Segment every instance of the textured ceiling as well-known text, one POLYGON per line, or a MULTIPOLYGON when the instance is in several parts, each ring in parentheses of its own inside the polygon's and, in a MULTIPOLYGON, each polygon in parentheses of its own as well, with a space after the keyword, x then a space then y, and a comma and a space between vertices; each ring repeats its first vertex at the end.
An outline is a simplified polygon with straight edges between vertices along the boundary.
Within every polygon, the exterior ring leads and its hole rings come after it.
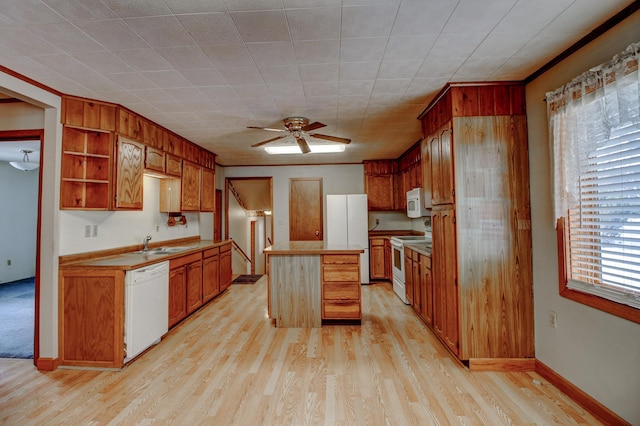
POLYGON ((0 64, 61 92, 123 105, 216 153, 221 165, 344 163, 373 159, 396 158, 421 137, 417 116, 444 84, 451 81, 521 80, 632 2, 628 0, 159 0, 1 0, 0 5, 0 64), (282 128, 282 118, 301 115, 328 125, 316 132, 353 139, 344 153, 271 156, 251 144, 276 136, 273 132, 245 129, 249 126, 282 128))

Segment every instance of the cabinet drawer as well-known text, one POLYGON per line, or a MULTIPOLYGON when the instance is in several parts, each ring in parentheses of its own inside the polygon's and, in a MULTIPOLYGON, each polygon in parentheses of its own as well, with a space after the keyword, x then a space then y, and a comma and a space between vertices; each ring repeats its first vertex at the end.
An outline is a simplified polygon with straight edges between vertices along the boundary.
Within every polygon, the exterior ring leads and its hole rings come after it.
POLYGON ((360 295, 359 291, 360 283, 355 282, 353 283, 326 283, 322 285, 323 292, 322 299, 342 300, 355 299, 359 299, 360 295))
POLYGON ((360 305, 358 301, 323 301, 323 319, 361 319, 361 314, 360 305))
POLYGON ((359 259, 359 255, 322 255, 322 264, 357 264, 359 259))
POLYGON ((359 273, 359 269, 358 265, 322 265, 322 282, 358 282, 358 284, 360 280, 359 273))
POLYGON ((383 239, 378 238, 376 239, 370 239, 370 244, 372 247, 375 246, 384 246, 385 244, 385 240, 383 239))
POLYGON ((215 248, 208 249, 203 252, 203 258, 208 258, 219 254, 219 248, 217 247, 213 247, 215 248))

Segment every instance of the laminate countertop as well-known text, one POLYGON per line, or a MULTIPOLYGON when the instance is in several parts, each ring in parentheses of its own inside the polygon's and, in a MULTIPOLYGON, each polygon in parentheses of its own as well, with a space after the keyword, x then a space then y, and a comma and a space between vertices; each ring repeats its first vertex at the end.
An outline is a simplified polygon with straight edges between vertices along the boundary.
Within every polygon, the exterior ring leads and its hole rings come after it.
POLYGON ((306 255, 339 254, 343 254, 364 253, 364 248, 359 245, 328 245, 321 241, 283 241, 285 242, 280 242, 264 249, 264 253, 267 255, 306 255))
MULTIPOLYGON (((216 242, 212 240, 198 240, 189 242, 182 244, 163 244, 162 247, 175 247, 180 250, 155 254, 151 254, 138 251, 133 251, 105 256, 100 256, 62 265, 60 267, 65 269, 80 268, 101 268, 125 270, 130 270, 139 268, 163 261, 181 257, 224 245, 231 242, 231 240, 216 242)), ((153 252, 153 248, 149 249, 153 252)))

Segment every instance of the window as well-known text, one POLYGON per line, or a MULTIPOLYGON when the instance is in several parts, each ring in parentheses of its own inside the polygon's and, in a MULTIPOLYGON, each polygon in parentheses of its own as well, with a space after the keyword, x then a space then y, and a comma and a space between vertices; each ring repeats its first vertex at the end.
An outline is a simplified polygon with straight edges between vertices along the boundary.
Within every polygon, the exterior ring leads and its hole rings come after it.
POLYGON ((558 224, 560 276, 561 295, 640 323, 640 94, 638 76, 638 62, 640 43, 636 43, 607 63, 588 71, 554 92, 547 93, 550 136, 553 153, 554 209, 558 224))

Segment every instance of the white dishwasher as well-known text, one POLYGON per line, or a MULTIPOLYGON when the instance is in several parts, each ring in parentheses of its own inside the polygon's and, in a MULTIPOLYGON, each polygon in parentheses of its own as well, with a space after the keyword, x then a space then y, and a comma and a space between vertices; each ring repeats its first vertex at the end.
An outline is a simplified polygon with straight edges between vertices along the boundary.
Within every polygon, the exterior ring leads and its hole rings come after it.
POLYGON ((169 262, 165 261, 126 272, 125 277, 125 331, 124 335, 125 349, 125 363, 134 358, 150 346, 159 342, 161 338, 168 330, 168 300, 169 262))

